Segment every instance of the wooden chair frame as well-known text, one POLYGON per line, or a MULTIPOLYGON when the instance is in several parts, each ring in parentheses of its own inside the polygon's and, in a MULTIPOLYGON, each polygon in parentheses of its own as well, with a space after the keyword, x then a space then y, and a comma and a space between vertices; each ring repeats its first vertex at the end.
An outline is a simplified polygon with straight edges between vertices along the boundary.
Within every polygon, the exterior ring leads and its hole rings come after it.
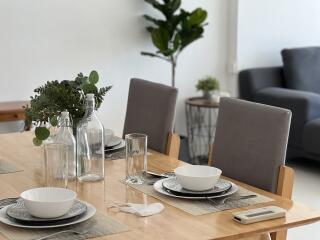
MULTIPOLYGON (((294 179, 294 170, 291 168, 284 165, 280 166, 278 178, 276 194, 283 197, 290 199, 292 198, 293 187, 294 179)), ((270 233, 271 237, 272 240, 285 240, 287 235, 287 230, 281 230, 276 232, 270 233)), ((213 164, 213 155, 214 145, 212 145, 209 154, 208 166, 213 164)))
POLYGON ((169 133, 168 136, 167 144, 166 149, 166 155, 173 157, 178 159, 180 148, 180 138, 178 134, 174 133, 169 133))

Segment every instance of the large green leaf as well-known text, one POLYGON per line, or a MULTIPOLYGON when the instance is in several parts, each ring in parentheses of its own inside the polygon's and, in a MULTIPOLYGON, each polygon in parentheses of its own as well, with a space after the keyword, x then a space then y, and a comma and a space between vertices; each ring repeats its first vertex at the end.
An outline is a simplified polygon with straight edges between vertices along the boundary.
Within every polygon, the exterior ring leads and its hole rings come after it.
POLYGON ((91 84, 95 84, 97 83, 99 79, 99 75, 98 75, 97 71, 93 70, 93 72, 92 70, 89 76, 89 81, 91 84))
POLYGON ((171 1, 170 6, 172 14, 173 13, 180 8, 181 4, 181 0, 175 0, 171 1))
POLYGON ((42 140, 44 140, 48 138, 50 134, 50 131, 45 127, 37 127, 35 130, 35 134, 37 139, 42 140))
POLYGON ((170 38, 169 34, 167 30, 161 27, 160 28, 154 29, 151 34, 153 43, 160 51, 161 52, 167 51, 170 38))
POLYGON ((190 44, 196 40, 202 37, 202 36, 204 29, 201 27, 196 27, 194 28, 193 28, 186 30, 180 32, 181 42, 181 50, 183 49, 190 44))
POLYGON ((178 32, 175 36, 173 43, 174 50, 180 49, 179 48, 181 44, 181 38, 179 33, 178 32))
POLYGON ((207 16, 207 12, 204 10, 200 8, 196 8, 191 14, 187 21, 187 27, 191 27, 200 25, 201 24, 206 20, 207 16))
POLYGON ((153 23, 158 26, 162 26, 166 23, 162 20, 159 20, 154 18, 150 16, 145 14, 146 15, 143 15, 144 18, 149 21, 153 23))

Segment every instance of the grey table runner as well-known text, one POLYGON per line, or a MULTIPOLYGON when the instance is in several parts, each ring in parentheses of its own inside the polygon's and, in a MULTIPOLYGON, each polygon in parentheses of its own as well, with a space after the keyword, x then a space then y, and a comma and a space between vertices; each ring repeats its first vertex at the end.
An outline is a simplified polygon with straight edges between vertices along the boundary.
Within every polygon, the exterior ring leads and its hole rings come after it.
POLYGON ((23 171, 24 170, 20 169, 13 164, 8 161, 7 161, 0 159, 0 174, 14 173, 15 172, 23 171))
POLYGON ((77 231, 82 232, 88 229, 88 232, 82 235, 82 236, 70 233, 66 233, 55 236, 50 238, 50 240, 73 240, 93 238, 124 232, 130 230, 127 226, 118 222, 114 220, 110 217, 101 213, 97 212, 93 218, 82 223, 71 226, 59 228, 49 229, 27 229, 11 227, 1 223, 0 226, 0 232, 4 235, 11 240, 33 240, 59 231, 71 229, 77 231))

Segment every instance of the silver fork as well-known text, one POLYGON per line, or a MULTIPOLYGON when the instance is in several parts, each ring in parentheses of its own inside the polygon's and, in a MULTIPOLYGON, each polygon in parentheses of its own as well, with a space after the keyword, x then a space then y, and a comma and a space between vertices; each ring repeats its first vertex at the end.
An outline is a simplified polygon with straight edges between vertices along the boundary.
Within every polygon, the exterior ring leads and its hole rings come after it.
POLYGON ((253 198, 257 197, 257 195, 253 194, 252 195, 248 195, 236 197, 228 197, 221 200, 215 200, 208 198, 206 199, 215 204, 221 203, 224 204, 228 201, 232 200, 233 201, 237 200, 241 200, 253 198))
POLYGON ((63 230, 65 231, 61 231, 51 234, 38 238, 34 239, 35 240, 44 240, 54 236, 66 233, 70 233, 78 235, 82 235, 88 233, 88 230, 81 231, 71 230, 63 230))

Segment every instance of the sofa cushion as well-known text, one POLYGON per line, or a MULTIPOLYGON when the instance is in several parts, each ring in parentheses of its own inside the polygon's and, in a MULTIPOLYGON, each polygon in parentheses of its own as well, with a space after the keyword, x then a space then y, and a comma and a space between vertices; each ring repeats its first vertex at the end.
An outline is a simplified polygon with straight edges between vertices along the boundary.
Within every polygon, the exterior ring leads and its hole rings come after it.
POLYGON ((320 141, 320 118, 313 120, 306 123, 304 128, 303 135, 303 147, 304 151, 305 151, 312 154, 320 154, 320 149, 319 145, 320 141))
POLYGON ((287 88, 298 90, 301 90, 313 92, 320 93, 320 47, 309 47, 305 48, 284 49, 281 53, 283 61, 284 68, 284 72, 285 80, 287 88))

